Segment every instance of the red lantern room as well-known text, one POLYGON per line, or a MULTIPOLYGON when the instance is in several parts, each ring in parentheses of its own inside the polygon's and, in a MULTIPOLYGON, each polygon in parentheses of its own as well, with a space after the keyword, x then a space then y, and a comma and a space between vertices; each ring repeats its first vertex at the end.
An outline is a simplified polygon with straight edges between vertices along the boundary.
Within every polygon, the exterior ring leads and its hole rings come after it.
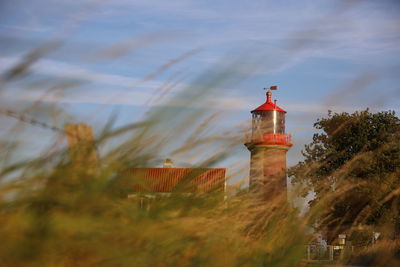
MULTIPOLYGON (((266 102, 257 108, 251 111, 252 115, 252 142, 281 145, 291 146, 291 136, 285 133, 285 117, 286 111, 277 106, 276 101, 272 102, 272 92, 268 91, 266 94, 266 102)), ((276 86, 271 86, 272 90, 276 90, 276 86)))
POLYGON ((245 144, 251 153, 250 168, 250 187, 255 188, 269 186, 268 191, 273 191, 278 192, 277 187, 282 188, 286 188, 286 153, 291 146, 291 135, 285 133, 285 119, 286 111, 277 106, 276 101, 272 102, 272 90, 276 90, 277 86, 271 86, 266 95, 266 102, 255 109, 251 111, 252 117, 252 127, 251 140, 245 144))

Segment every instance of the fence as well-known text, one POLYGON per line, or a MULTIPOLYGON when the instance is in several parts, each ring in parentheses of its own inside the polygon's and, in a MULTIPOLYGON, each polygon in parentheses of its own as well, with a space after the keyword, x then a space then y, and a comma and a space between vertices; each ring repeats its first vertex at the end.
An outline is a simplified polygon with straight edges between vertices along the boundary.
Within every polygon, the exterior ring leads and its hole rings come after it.
POLYGON ((325 245, 327 246, 319 245, 309 245, 307 246, 306 259, 309 260, 325 260, 334 261, 340 259, 345 255, 348 253, 353 253, 354 251, 354 246, 336 245, 325 245))

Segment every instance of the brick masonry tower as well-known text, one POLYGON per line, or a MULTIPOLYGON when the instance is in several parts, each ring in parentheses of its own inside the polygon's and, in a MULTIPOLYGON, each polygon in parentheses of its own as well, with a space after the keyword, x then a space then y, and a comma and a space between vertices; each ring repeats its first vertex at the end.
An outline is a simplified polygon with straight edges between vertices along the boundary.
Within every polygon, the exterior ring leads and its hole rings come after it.
POLYGON ((262 190, 269 194, 275 194, 287 190, 286 177, 286 153, 292 145, 291 140, 291 135, 285 133, 285 117, 286 111, 280 108, 276 104, 276 100, 272 103, 272 94, 271 90, 276 90, 277 86, 271 86, 266 95, 266 102, 257 108, 251 111, 252 117, 252 129, 251 136, 245 145, 251 153, 250 166, 250 178, 249 185, 251 190, 257 191, 262 190))

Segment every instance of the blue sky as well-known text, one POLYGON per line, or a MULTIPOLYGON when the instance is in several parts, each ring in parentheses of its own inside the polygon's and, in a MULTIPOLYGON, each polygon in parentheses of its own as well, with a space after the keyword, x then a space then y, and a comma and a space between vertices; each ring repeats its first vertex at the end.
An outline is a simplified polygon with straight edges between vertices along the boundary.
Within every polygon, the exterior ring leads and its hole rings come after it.
MULTIPOLYGON (((289 166, 301 159, 300 149, 312 138, 312 124, 317 118, 326 114, 328 109, 338 112, 360 110, 368 107, 375 111, 393 109, 399 112, 400 6, 397 1, 257 1, 216 0, 212 1, 177 0, 163 1, 125 0, 97 1, 38 0, 34 1, 10 0, 0 2, 0 73, 4 73, 30 51, 51 40, 62 39, 62 45, 35 63, 24 81, 7 83, 3 88, 1 104, 5 107, 15 108, 15 103, 30 103, 38 99, 46 89, 37 85, 36 81, 45 81, 51 86, 52 79, 74 81, 76 86, 42 98, 45 103, 57 103, 71 114, 70 119, 96 125, 104 123, 113 110, 119 110, 119 125, 136 121, 143 117, 144 112, 152 108, 150 98, 162 94, 162 88, 172 86, 165 98, 171 97, 182 89, 199 90, 207 83, 207 74, 213 75, 227 68, 234 78, 218 85, 208 103, 209 107, 224 112, 223 119, 217 122, 216 131, 224 131, 250 118, 249 111, 264 102, 263 86, 278 85, 279 89, 274 95, 280 106, 288 111, 287 129, 294 134, 295 145, 288 154, 289 166), (171 60, 179 61, 165 68, 171 60), (37 86, 35 90, 25 89, 37 86)), ((35 142, 26 141, 24 154, 31 154, 46 142, 48 138, 37 138, 48 134, 45 130, 29 127, 24 140, 35 139, 35 142)), ((2 139, 6 139, 8 124, 13 123, 11 118, 2 118, 2 139)), ((49 123, 62 123, 39 112, 30 114, 49 123)), ((247 163, 248 153, 244 147, 235 155, 247 163)))

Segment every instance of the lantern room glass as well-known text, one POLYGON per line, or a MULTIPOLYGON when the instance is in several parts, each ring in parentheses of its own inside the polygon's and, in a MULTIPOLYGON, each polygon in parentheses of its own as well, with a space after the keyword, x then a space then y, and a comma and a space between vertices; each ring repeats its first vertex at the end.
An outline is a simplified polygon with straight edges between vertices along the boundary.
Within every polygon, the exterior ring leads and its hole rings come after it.
POLYGON ((252 123, 253 133, 260 134, 265 134, 269 133, 276 134, 285 134, 285 113, 275 110, 270 111, 257 111, 253 112, 252 117, 252 123))

